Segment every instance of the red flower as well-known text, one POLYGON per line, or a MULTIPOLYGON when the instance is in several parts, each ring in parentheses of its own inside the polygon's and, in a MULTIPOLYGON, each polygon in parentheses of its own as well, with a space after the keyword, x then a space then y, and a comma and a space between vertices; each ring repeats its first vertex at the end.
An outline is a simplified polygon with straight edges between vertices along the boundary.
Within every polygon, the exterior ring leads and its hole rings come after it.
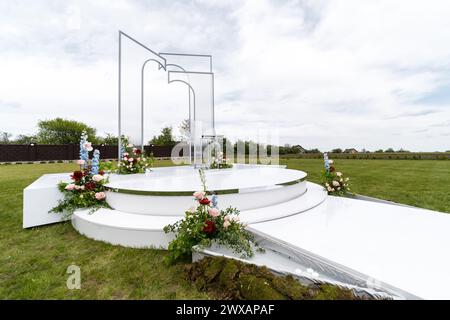
POLYGON ((215 232, 216 231, 216 227, 214 221, 210 220, 206 220, 205 223, 205 227, 204 225, 203 232, 204 232, 208 234, 211 234, 215 232))
POLYGON ((101 175, 104 175, 105 171, 104 173, 104 170, 100 170, 98 173, 101 175))
POLYGON ((142 154, 142 150, 140 149, 136 149, 135 152, 135 154, 139 155, 142 154))
POLYGON ((88 190, 93 190, 97 187, 96 186, 95 182, 91 181, 85 184, 85 189, 88 190))
POLYGON ((199 200, 200 205, 201 204, 204 205, 208 205, 210 202, 211 201, 207 198, 205 197, 199 200))
POLYGON ((79 171, 75 171, 71 176, 72 179, 76 181, 80 181, 81 180, 83 176, 83 172, 79 171))
POLYGON ((336 171, 335 170, 334 166, 330 166, 330 167, 329 171, 332 172, 336 171))

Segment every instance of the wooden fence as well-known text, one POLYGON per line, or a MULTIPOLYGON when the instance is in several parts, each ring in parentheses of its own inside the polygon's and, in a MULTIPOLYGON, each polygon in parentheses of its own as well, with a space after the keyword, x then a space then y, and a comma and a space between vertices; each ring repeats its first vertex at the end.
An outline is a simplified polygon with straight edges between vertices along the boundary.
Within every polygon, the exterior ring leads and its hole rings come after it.
MULTIPOLYGON (((0 162, 30 162, 41 161, 74 160, 79 158, 79 144, 50 145, 38 145, 40 144, 30 145, 0 144, 0 162)), ((102 159, 117 159, 118 151, 118 146, 102 145, 93 145, 93 148, 99 150, 102 159)), ((172 146, 144 146, 144 149, 147 154, 153 153, 154 157, 171 157, 172 146)), ((179 156, 183 156, 182 151, 179 156)), ((92 151, 90 155, 92 157, 92 151)))

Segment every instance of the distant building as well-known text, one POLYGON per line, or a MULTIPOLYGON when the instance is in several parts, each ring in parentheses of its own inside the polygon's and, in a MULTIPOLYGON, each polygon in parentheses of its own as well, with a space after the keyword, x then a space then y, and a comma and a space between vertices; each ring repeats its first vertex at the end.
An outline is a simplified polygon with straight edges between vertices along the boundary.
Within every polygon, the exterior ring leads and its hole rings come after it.
POLYGON ((355 154, 359 152, 355 149, 353 148, 352 148, 348 149, 346 149, 345 148, 344 153, 348 153, 355 154))
POLYGON ((306 149, 299 145, 295 145, 291 147, 291 151, 292 149, 294 152, 295 153, 300 153, 302 154, 306 152, 306 149))

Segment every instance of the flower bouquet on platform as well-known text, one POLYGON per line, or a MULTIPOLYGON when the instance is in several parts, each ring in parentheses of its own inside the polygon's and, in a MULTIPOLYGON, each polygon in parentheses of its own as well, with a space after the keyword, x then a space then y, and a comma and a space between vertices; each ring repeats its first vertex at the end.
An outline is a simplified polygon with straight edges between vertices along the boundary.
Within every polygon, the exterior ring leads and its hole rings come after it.
POLYGON ((124 174, 145 173, 147 169, 150 169, 153 164, 153 159, 152 155, 148 156, 144 154, 146 153, 141 149, 137 148, 133 145, 128 143, 126 139, 124 139, 123 143, 125 147, 121 150, 121 158, 118 162, 117 167, 117 173, 124 174))
POLYGON ((350 187, 349 178, 344 176, 343 172, 336 171, 333 160, 329 159, 327 153, 324 153, 324 165, 325 167, 323 172, 322 177, 323 184, 329 195, 345 196, 350 193, 350 187))
POLYGON ((230 207, 224 210, 219 210, 217 206, 217 195, 212 195, 210 201, 206 188, 205 177, 203 169, 199 169, 203 187, 203 191, 198 191, 193 194, 196 204, 185 212, 185 218, 171 225, 167 225, 163 230, 167 233, 175 233, 175 239, 170 242, 168 248, 169 254, 166 259, 170 263, 191 258, 192 248, 197 245, 205 247, 212 245, 213 242, 227 247, 243 257, 249 257, 253 256, 255 248, 261 250, 250 233, 245 230, 246 225, 240 222, 239 217, 239 211, 235 208, 230 207))
POLYGON ((58 202, 58 205, 51 209, 50 212, 57 213, 62 213, 65 217, 69 217, 76 209, 85 208, 90 208, 91 213, 100 208, 110 208, 105 200, 106 198, 105 189, 104 185, 108 180, 103 171, 99 170, 100 160, 100 153, 98 149, 94 150, 92 160, 89 160, 89 152, 93 150, 91 143, 87 141, 87 134, 83 133, 81 137, 80 146, 80 159, 75 162, 81 167, 70 175, 72 182, 59 182, 58 189, 64 194, 64 198, 58 202))
POLYGON ((216 153, 218 154, 213 155, 212 158, 212 162, 209 168, 212 169, 224 169, 231 168, 234 166, 230 163, 227 163, 227 159, 224 156, 222 151, 220 151, 216 153))

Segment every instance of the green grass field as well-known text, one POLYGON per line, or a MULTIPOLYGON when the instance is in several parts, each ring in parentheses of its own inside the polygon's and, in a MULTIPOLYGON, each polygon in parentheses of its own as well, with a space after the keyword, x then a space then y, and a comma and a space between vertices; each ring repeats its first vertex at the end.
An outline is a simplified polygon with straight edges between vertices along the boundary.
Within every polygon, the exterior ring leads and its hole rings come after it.
MULTIPOLYGON (((183 278, 182 265, 168 267, 162 262, 165 252, 158 250, 129 249, 110 245, 88 239, 78 234, 69 223, 56 224, 27 230, 22 230, 22 189, 44 173, 68 172, 77 168, 74 164, 25 164, 21 165, 0 165, 0 299, 173 299, 208 299, 207 295, 199 291, 183 278), (72 264, 81 266, 81 290, 70 290, 66 289, 67 267, 72 264)), ((335 162, 336 168, 352 178, 354 192, 444 212, 450 212, 450 161, 343 160, 335 162)), ((308 173, 310 181, 318 182, 322 165, 322 160, 291 159, 281 161, 291 168, 304 170, 308 173)), ((157 161, 156 166, 170 165, 170 161, 157 161)))

